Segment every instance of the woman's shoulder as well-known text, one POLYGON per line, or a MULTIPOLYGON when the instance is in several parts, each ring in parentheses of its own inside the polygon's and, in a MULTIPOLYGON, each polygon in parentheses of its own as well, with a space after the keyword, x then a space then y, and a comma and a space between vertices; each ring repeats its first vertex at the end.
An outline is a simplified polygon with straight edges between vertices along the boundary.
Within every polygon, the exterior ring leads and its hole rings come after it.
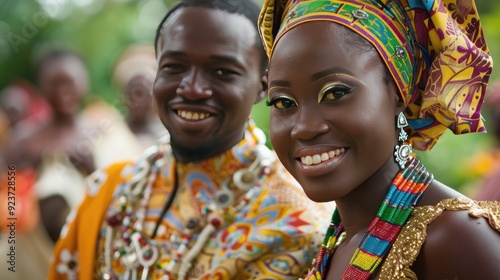
POLYGON ((478 202, 465 198, 444 199, 434 207, 435 217, 429 224, 427 228, 427 237, 417 260, 420 265, 420 279, 431 279, 437 276, 441 279, 453 279, 460 274, 460 279, 500 279, 500 232, 500 202, 478 202))
MULTIPOLYGON (((455 226, 462 227, 466 224, 470 223, 479 224, 489 224, 488 230, 492 228, 500 231, 500 202, 496 201, 476 201, 445 185, 439 182, 435 181, 428 188, 415 210, 416 214, 414 218, 421 219, 424 223, 429 224, 429 228, 433 228, 437 227, 444 230, 450 230, 455 226), (478 222, 478 219, 482 221, 480 218, 485 218, 485 222, 478 222)), ((462 228, 461 233, 475 227, 469 227, 468 229, 462 228)))

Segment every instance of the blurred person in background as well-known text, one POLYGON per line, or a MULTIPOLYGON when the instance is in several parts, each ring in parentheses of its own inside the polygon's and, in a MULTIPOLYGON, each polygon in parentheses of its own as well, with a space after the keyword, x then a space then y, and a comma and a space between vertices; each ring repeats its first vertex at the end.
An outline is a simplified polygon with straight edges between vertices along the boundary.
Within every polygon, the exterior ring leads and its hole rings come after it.
MULTIPOLYGON (((17 194, 25 193, 23 201, 21 196, 17 196, 16 214, 19 222, 16 238, 16 256, 18 267, 14 275, 16 279, 38 279, 47 273, 50 255, 69 210, 82 199, 84 191, 84 177, 94 171, 94 164, 91 144, 86 133, 92 130, 91 125, 83 122, 79 116, 83 100, 89 88, 89 80, 86 65, 80 56, 72 51, 64 49, 52 49, 41 56, 36 66, 37 87, 49 105, 52 113, 47 122, 26 133, 9 139, 5 151, 6 165, 16 167, 17 194), (21 212, 21 208, 27 210, 21 212)), ((2 242, 0 246, 7 246, 7 242, 2 242)), ((6 256, 2 253, 1 259, 6 256)))
POLYGON ((125 118, 127 125, 136 138, 140 145, 144 149, 156 143, 160 137, 166 134, 166 132, 153 109, 152 90, 158 63, 156 59, 154 49, 151 45, 136 44, 128 47, 121 53, 116 63, 113 75, 113 79, 123 96, 123 100, 126 107, 125 118))
MULTIPOLYGON (((6 142, 8 137, 9 137, 11 128, 9 120, 6 113, 0 108, 0 155, 1 155, 3 151, 2 151, 6 142)), ((3 170, 5 164, 4 161, 4 157, 0 156, 0 170, 3 170)))
MULTIPOLYGON (((0 94, 1 97, 0 102, 1 120, 0 141, 0 153, 2 153, 8 138, 14 138, 18 139, 29 133, 38 126, 48 121, 51 114, 50 107, 44 99, 39 94, 34 87, 27 81, 23 79, 19 79, 3 88, 0 94)), ((2 156, 2 160, 5 158, 2 156)))
POLYGON ((26 132, 45 122, 50 118, 51 110, 46 100, 42 98, 32 84, 23 79, 19 79, 11 84, 4 88, 0 94, 1 98, 0 103, 0 107, 4 112, 8 119, 11 127, 19 126, 26 132))
POLYGON ((119 56, 112 70, 113 82, 119 89, 119 96, 110 103, 95 95, 92 100, 85 108, 82 113, 83 119, 97 127, 98 131, 92 135, 93 142, 94 160, 96 168, 102 168, 118 161, 132 160, 142 153, 144 149, 155 144, 161 136, 168 134, 153 110, 151 91, 157 67, 157 62, 154 55, 154 47, 140 44, 134 44, 119 52, 119 56))

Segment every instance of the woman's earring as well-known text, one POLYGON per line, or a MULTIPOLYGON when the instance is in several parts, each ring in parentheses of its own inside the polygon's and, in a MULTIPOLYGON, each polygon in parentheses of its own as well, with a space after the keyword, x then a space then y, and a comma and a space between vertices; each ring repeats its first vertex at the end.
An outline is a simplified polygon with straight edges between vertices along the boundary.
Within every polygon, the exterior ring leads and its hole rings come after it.
POLYGON ((401 169, 404 169, 405 167, 406 162, 410 159, 412 151, 411 146, 411 144, 405 144, 405 142, 408 138, 408 134, 404 131, 404 127, 408 126, 408 123, 406 118, 402 111, 398 116, 397 121, 397 126, 400 130, 399 137, 399 141, 402 141, 402 145, 397 145, 395 146, 395 150, 394 157, 395 155, 395 160, 399 165, 401 169))

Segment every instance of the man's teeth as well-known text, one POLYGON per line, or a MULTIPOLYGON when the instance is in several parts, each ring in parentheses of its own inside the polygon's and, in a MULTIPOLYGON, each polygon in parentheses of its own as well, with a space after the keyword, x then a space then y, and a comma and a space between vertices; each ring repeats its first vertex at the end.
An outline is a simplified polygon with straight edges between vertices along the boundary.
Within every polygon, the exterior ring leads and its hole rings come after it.
POLYGON ((195 112, 182 110, 178 110, 177 113, 180 116, 185 119, 190 120, 202 120, 210 116, 209 115, 208 113, 199 112, 195 112))
POLYGON ((328 153, 317 154, 310 156, 301 157, 301 162, 305 165, 309 165, 318 164, 324 161, 326 161, 340 154, 345 152, 345 148, 342 148, 334 150, 328 152, 328 153))

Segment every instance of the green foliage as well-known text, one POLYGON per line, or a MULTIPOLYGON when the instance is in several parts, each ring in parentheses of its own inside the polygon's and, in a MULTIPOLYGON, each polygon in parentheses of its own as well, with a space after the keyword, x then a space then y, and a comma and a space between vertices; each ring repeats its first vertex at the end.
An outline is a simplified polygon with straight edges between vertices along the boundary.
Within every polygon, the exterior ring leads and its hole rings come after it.
POLYGON ((266 104, 265 100, 264 100, 259 103, 255 105, 254 106, 251 113, 252 119, 255 121, 259 128, 263 130, 267 137, 267 143, 268 147, 272 148, 269 137, 269 119, 270 109, 266 104))
POLYGON ((435 176, 435 179, 451 187, 461 191, 466 191, 464 188, 476 183, 482 175, 477 171, 473 158, 476 154, 487 151, 492 145, 491 137, 485 134, 480 133, 459 135, 454 135, 451 131, 447 131, 441 138, 434 148, 426 152, 422 152, 416 151, 418 157, 435 176))
MULTIPOLYGON (((500 18, 499 20, 500 12, 500 2, 495 2, 494 8, 488 13, 481 16, 481 21, 482 23, 487 44, 488 42, 489 49, 495 63, 500 62, 500 30, 498 27, 500 23, 500 18)), ((495 66, 499 64, 495 64, 491 80, 494 81, 498 81, 500 78, 500 70, 495 66)))
POLYGON ((41 52, 53 46, 62 46, 71 48, 83 55, 86 60, 91 77, 91 94, 102 97, 109 101, 115 98, 118 94, 111 80, 111 74, 114 62, 120 51, 130 44, 137 42, 143 42, 152 44, 157 25, 173 1, 151 0, 108 0, 104 1, 92 0, 85 1, 88 5, 81 7, 68 0, 4 0, 0 5, 0 90, 16 79, 23 78, 35 83, 33 68, 34 62, 41 52))

